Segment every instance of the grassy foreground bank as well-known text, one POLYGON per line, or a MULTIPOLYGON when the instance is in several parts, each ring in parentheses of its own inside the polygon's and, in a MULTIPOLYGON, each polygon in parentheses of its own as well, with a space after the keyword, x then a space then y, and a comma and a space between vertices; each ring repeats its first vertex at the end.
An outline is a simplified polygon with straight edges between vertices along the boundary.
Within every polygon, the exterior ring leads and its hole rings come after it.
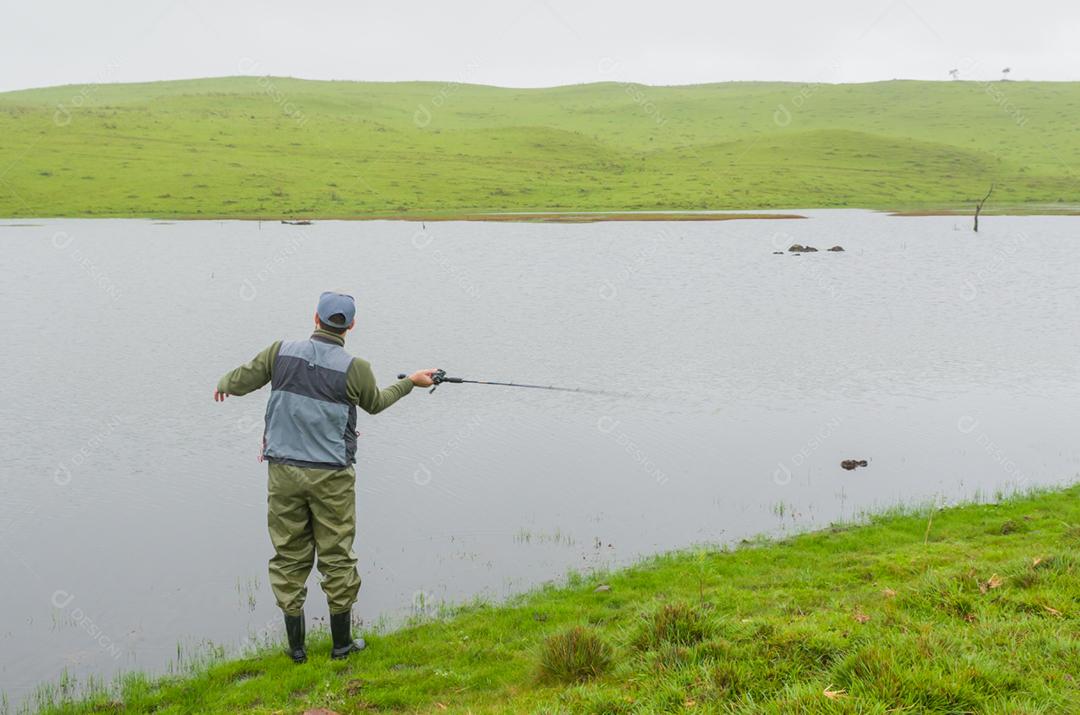
POLYGON ((1074 128, 1080 111, 1080 82, 897 81, 847 85, 750 82, 664 87, 615 82, 537 89, 518 89, 436 82, 373 83, 310 81, 278 77, 233 77, 134 84, 76 85, 0 93, 0 217, 106 216, 111 217, 357 218, 471 214, 496 211, 630 211, 842 207, 937 210, 969 206, 997 183, 988 211, 1000 205, 1046 212, 1080 203, 1080 135, 1074 128))
POLYGON ((138 712, 175 713, 297 713, 320 707, 335 711, 609 713, 654 712, 810 713, 1080 713, 1080 484, 1065 490, 1012 499, 1002 503, 879 516, 860 526, 840 526, 771 543, 747 543, 734 550, 705 549, 663 556, 615 574, 574 579, 565 587, 549 587, 499 606, 473 605, 452 616, 369 638, 369 649, 345 664, 328 660, 325 641, 314 643, 312 661, 296 667, 279 652, 219 664, 190 679, 154 681, 135 676, 126 679, 121 697, 106 696, 44 708, 49 713, 138 712))

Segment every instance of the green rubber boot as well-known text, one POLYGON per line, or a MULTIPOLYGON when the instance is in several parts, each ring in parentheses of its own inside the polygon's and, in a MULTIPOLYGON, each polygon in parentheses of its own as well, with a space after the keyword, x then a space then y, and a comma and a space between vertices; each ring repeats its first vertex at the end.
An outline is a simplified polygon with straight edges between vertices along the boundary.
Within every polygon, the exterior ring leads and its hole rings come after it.
POLYGON ((284 616, 286 633, 288 638, 288 654, 295 663, 299 664, 307 662, 306 646, 305 645, 306 629, 304 616, 302 610, 299 616, 291 616, 287 614, 284 616))
POLYGON ((343 659, 356 652, 361 651, 367 646, 363 638, 353 639, 351 631, 351 611, 338 614, 331 614, 330 623, 333 645, 331 653, 331 659, 343 659))

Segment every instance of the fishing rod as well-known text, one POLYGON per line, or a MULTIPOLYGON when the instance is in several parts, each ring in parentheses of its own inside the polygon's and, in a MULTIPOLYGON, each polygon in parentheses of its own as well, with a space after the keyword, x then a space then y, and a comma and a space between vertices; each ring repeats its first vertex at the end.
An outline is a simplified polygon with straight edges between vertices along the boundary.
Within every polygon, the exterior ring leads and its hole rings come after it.
MULTIPOLYGON (((443 383, 450 383, 459 384, 463 383, 535 389, 603 395, 610 395, 617 394, 608 391, 552 386, 506 382, 475 380, 447 376, 445 370, 439 369, 432 376, 433 386, 429 392, 433 393, 438 386, 443 383)), ((403 379, 408 376, 403 373, 398 375, 398 379, 403 379)))

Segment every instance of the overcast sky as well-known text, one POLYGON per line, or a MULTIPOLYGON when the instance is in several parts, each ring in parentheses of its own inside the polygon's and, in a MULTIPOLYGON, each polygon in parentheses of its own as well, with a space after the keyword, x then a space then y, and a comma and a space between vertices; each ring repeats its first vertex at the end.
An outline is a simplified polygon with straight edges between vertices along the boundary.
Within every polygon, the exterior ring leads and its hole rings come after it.
POLYGON ((737 80, 857 82, 897 78, 948 79, 948 70, 959 67, 966 78, 992 79, 1009 65, 1014 79, 1080 80, 1080 3, 1075 0, 983 1, 923 0, 714 1, 454 0, 390 2, 294 0, 290 2, 233 0, 113 0, 99 3, 82 0, 13 0, 4 5, 0 27, 0 91, 60 84, 139 81, 244 74, 267 74, 326 79, 375 80, 435 80, 515 86, 546 86, 607 80, 676 84, 737 80))

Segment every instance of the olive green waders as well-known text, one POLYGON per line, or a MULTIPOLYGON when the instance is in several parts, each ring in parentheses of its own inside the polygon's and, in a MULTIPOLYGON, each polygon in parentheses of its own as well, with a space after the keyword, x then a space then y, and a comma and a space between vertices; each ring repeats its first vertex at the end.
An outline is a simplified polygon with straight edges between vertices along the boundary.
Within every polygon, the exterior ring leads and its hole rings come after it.
POLYGON ((269 562, 269 579, 278 605, 287 616, 301 615, 307 593, 306 581, 317 556, 322 588, 326 595, 330 614, 348 613, 356 600, 361 581, 356 567, 357 561, 353 548, 355 533, 355 472, 352 466, 335 469, 301 467, 271 462, 268 479, 268 527, 275 554, 269 562))

